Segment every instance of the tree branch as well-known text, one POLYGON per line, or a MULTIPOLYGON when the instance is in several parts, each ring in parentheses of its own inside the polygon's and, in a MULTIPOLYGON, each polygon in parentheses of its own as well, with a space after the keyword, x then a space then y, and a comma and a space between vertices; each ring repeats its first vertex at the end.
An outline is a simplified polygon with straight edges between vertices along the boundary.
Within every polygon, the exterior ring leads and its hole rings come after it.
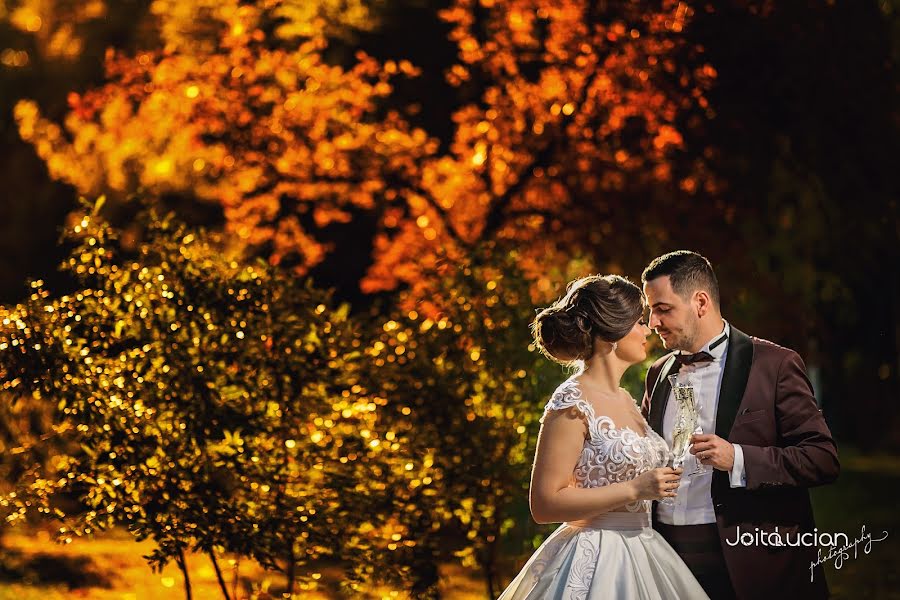
MULTIPOLYGON (((530 174, 537 168, 547 168, 561 140, 566 140, 565 130, 575 119, 578 111, 573 111, 572 115, 564 115, 557 129, 558 134, 536 153, 531 163, 520 171, 518 179, 499 197, 494 200, 484 226, 481 233, 480 238, 490 237, 502 227, 506 210, 515 195, 519 193, 527 184, 530 180, 530 174)), ((582 88, 575 107, 582 108, 586 100, 588 92, 593 86, 601 70, 595 67, 582 88)), ((589 23, 593 23, 598 8, 596 0, 588 9, 585 16, 589 23)))

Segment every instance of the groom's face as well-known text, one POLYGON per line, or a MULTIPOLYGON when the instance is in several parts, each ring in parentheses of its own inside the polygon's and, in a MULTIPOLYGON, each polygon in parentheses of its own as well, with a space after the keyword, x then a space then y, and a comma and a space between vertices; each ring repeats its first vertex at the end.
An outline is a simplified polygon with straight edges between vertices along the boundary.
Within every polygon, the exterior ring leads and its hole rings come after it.
POLYGON ((643 289, 650 308, 649 326, 660 336, 666 349, 671 350, 691 350, 699 325, 699 319, 690 302, 677 294, 672 288, 669 276, 662 276, 646 282, 643 289))

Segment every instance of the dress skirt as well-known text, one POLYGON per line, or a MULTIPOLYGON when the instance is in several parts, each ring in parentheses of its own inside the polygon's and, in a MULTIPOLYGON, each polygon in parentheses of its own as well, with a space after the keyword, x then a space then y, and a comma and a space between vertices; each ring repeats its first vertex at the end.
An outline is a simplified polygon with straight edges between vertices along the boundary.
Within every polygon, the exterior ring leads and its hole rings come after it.
POLYGON ((702 600, 708 597, 683 561, 658 532, 650 527, 650 513, 608 512, 592 520, 564 523, 545 540, 497 600, 702 600))

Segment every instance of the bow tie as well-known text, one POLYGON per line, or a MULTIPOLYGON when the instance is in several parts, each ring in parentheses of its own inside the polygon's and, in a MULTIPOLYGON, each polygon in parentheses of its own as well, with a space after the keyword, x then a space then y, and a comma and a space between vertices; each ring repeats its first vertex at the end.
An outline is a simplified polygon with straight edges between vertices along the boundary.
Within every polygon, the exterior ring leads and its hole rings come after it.
MULTIPOLYGON (((702 363, 711 362, 715 359, 708 351, 701 351, 693 354, 679 354, 675 355, 676 363, 679 366, 697 364, 702 363)), ((723 334, 709 345, 709 350, 712 350, 726 341, 727 336, 723 334)))
POLYGON ((685 365, 690 365, 711 362, 714 360, 712 355, 705 351, 701 351, 693 354, 679 354, 675 355, 676 364, 680 366, 685 365))

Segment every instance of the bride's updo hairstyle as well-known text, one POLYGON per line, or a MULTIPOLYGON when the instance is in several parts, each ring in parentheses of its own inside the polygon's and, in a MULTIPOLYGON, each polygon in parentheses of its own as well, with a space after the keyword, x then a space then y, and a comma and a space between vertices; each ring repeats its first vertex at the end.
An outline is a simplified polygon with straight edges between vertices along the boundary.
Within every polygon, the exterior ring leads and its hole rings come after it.
POLYGON ((565 295, 550 306, 540 311, 531 325, 535 343, 540 351, 557 362, 567 364, 588 359, 594 354, 595 338, 612 344, 626 336, 644 312, 644 298, 640 288, 626 278, 616 275, 591 275, 570 282, 565 295))

